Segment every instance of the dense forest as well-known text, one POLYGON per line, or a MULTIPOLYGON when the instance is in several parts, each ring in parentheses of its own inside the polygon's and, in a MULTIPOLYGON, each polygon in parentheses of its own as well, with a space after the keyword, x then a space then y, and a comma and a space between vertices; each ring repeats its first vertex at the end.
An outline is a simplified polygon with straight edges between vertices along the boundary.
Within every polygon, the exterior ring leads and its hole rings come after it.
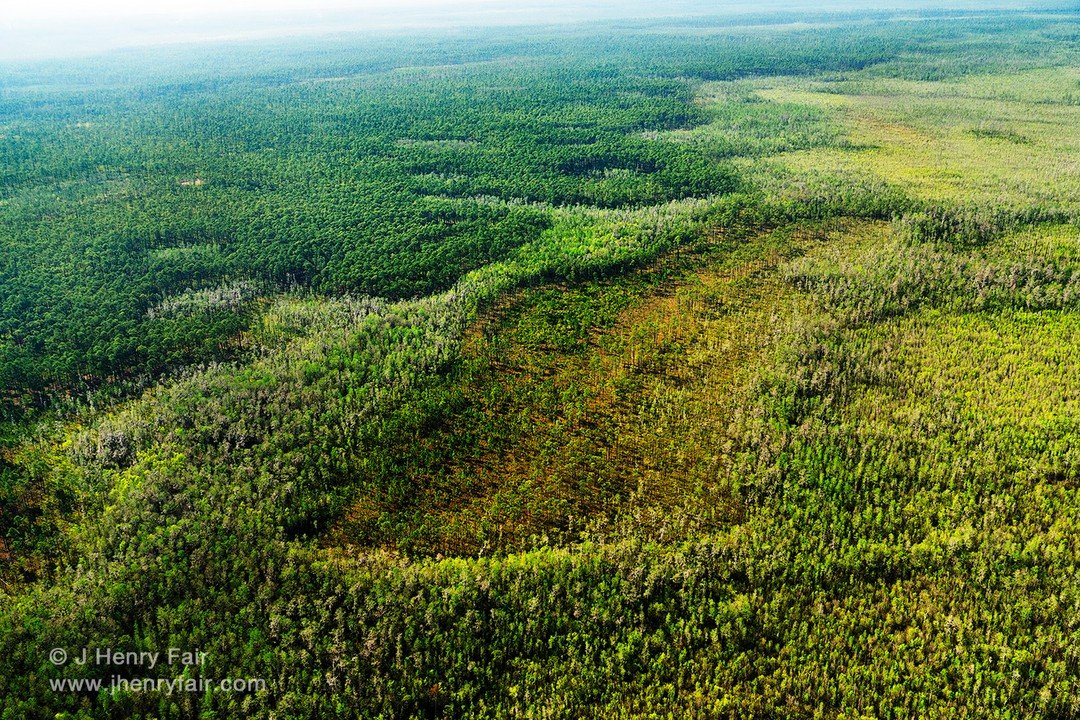
POLYGON ((0 65, 0 718, 1074 717, 1080 712, 1080 13, 1045 8, 1038 11, 800 14, 269 40, 131 50, 85 59, 0 65), (126 654, 198 650, 205 663, 76 662, 102 648, 126 654))

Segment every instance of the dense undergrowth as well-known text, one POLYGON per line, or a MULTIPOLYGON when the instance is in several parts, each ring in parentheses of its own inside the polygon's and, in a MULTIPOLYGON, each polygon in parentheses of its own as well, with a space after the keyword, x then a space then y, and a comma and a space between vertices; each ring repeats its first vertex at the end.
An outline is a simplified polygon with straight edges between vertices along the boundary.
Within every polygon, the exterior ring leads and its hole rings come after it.
MULTIPOLYGON (((4 583, 0 616, 0 697, 3 717, 1068 717, 1080 713, 1080 588, 1077 581, 1080 230, 1069 182, 1012 182, 1023 135, 1039 160, 1070 151, 1070 136, 1033 134, 1011 115, 970 128, 921 104, 881 106, 882 84, 947 99, 1013 87, 1027 114, 1065 128, 1075 106, 1054 79, 1036 100, 1022 81, 1040 63, 1076 66, 1072 15, 1015 16, 956 27, 945 19, 810 31, 714 29, 680 45, 627 40, 625 70, 565 75, 540 62, 349 76, 363 92, 318 89, 312 78, 286 78, 307 112, 266 104, 264 86, 194 94, 178 114, 254 132, 228 168, 186 167, 145 165, 148 189, 95 205, 93 224, 123 218, 132 257, 152 257, 176 277, 163 285, 137 263, 119 282, 133 311, 132 343, 162 317, 218 343, 194 364, 129 400, 62 401, 64 372, 90 368, 0 332, 21 371, 8 390, 50 390, 53 409, 13 424, 2 455, 4 583), (254 693, 110 691, 114 667, 50 664, 50 648, 202 649, 209 661, 184 677, 265 679, 266 689, 254 693), (379 163, 341 175, 336 112, 364 125, 379 163), (917 124, 939 152, 973 172, 930 187, 918 170, 917 124), (137 219, 196 218, 161 248, 137 219), (342 210, 353 197, 390 198, 361 231, 342 210), (193 242, 224 206, 247 235, 193 242), (279 128, 312 155, 260 150, 279 128), (52 691, 54 679, 104 679, 100 692, 52 691), (269 164, 260 187, 233 187, 256 157, 269 164), (268 116, 229 115, 229 102, 255 97, 268 116), (735 49, 691 59, 679 54, 726 42, 735 49), (232 318, 219 330, 187 323, 195 317, 232 318), (214 202, 175 199, 205 189, 214 202), (139 202, 176 205, 140 214, 139 202), (907 152, 910 174, 890 172, 907 152), (466 112, 482 100, 490 115, 466 112)), ((85 221, 78 196, 45 200, 47 183, 24 163, 6 171, 26 186, 4 196, 5 222, 33 211, 43 240, 85 221)), ((36 301, 17 292, 33 276, 15 252, 5 296, 11 317, 36 301)), ((96 287, 81 255, 66 247, 77 289, 96 287)), ((121 354, 102 365, 118 380, 141 367, 121 354)), ((179 676, 179 669, 124 668, 124 677, 179 676)), ((339 88, 340 68, 323 68, 318 77, 339 88)), ((42 334, 71 332, 66 315, 42 334)), ((234 137, 206 126, 206 142, 234 137)))

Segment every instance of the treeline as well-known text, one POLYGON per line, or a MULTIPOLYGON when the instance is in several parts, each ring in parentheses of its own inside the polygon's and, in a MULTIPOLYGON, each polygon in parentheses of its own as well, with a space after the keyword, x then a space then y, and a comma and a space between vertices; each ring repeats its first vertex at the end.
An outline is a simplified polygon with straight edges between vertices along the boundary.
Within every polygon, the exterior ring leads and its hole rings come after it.
POLYGON ((150 374, 227 356, 231 341, 251 320, 249 303, 174 322, 147 313, 174 295, 252 279, 280 289, 301 285, 323 293, 359 292, 392 297, 418 296, 447 288, 465 272, 502 258, 513 248, 536 238, 550 222, 546 211, 529 204, 635 206, 732 191, 739 183, 729 170, 678 144, 644 139, 637 133, 692 126, 706 115, 690 103, 690 85, 684 81, 566 69, 555 71, 505 62, 493 69, 418 70, 336 82, 299 82, 172 90, 112 107, 111 95, 89 108, 83 96, 53 95, 47 105, 15 116, 0 141, 5 201, 0 210, 5 259, 0 267, 0 381, 9 392, 78 391, 130 374, 150 374), (483 202, 482 197, 515 200, 512 205, 483 202))
POLYGON ((562 129, 549 120, 571 104, 597 104, 601 87, 578 96, 573 88, 552 99, 554 85, 510 93, 470 131, 465 120, 484 98, 430 81, 425 84, 387 82, 383 89, 302 98, 288 93, 286 109, 253 117, 241 108, 265 106, 256 93, 229 99, 231 118, 199 103, 172 98, 135 119, 111 116, 84 129, 61 129, 58 159, 34 149, 64 121, 41 122, 5 139, 8 200, 3 207, 4 264, 0 313, 0 377, 9 392, 81 387, 80 376, 93 376, 93 384, 131 372, 151 373, 224 356, 223 348, 250 320, 248 304, 175 322, 147 316, 147 311, 179 293, 252 278, 282 288, 299 285, 330 292, 356 291, 396 297, 424 294, 449 286, 463 273, 503 257, 509 249, 535 238, 549 222, 543 212, 527 206, 497 206, 467 198, 484 195, 554 203, 641 204, 732 189, 734 178, 677 149, 628 137, 629 126, 660 128, 689 122, 685 95, 608 113, 598 108, 579 120, 591 130, 562 129), (448 118, 477 139, 455 142, 440 118, 448 118), (549 103, 530 117, 523 109, 537 95, 549 103), (339 116, 335 105, 355 105, 365 97, 368 105, 339 116), (320 115, 320 102, 329 124, 316 130, 309 123, 320 115), (306 117, 303 127, 290 125, 294 113, 306 117))

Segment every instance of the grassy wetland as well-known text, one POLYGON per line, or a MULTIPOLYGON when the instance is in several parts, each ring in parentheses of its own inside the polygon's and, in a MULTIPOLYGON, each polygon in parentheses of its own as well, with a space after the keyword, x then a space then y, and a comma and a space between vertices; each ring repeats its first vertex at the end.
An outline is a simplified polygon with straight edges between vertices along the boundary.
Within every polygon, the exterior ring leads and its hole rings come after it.
POLYGON ((102 55, 95 91, 81 86, 87 70, 66 63, 0 66, 0 382, 0 718, 887 718, 1076 717, 1080 703, 1080 15, 1044 10, 646 21, 616 26, 511 29, 433 38, 336 38, 316 53, 284 41, 199 51, 228 58, 228 72, 211 77, 153 54, 136 74, 102 55), (162 669, 53 662, 51 649, 153 652, 173 647, 205 651, 206 664, 162 669), (261 680, 245 692, 138 690, 109 684, 114 677, 261 680))

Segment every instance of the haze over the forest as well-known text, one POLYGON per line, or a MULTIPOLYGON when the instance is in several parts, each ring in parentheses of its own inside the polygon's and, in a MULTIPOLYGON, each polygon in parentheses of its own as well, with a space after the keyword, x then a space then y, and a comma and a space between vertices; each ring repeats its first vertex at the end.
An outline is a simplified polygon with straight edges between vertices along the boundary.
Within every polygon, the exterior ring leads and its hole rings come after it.
POLYGON ((836 0, 824 3, 801 0, 764 0, 752 3, 730 1, 680 0, 658 3, 643 0, 568 2, 557 0, 464 0, 317 0, 308 3, 295 0, 203 0, 155 2, 152 6, 129 0, 111 0, 90 4, 61 0, 49 0, 6 9, 0 20, 0 61, 15 61, 94 54, 116 48, 186 42, 198 42, 410 28, 457 28, 481 25, 541 24, 616 19, 734 15, 785 12, 839 12, 855 10, 982 10, 994 8, 1057 7, 1063 3, 1026 2, 1015 0, 963 0, 955 3, 926 0, 893 0, 885 4, 858 0, 836 0))

